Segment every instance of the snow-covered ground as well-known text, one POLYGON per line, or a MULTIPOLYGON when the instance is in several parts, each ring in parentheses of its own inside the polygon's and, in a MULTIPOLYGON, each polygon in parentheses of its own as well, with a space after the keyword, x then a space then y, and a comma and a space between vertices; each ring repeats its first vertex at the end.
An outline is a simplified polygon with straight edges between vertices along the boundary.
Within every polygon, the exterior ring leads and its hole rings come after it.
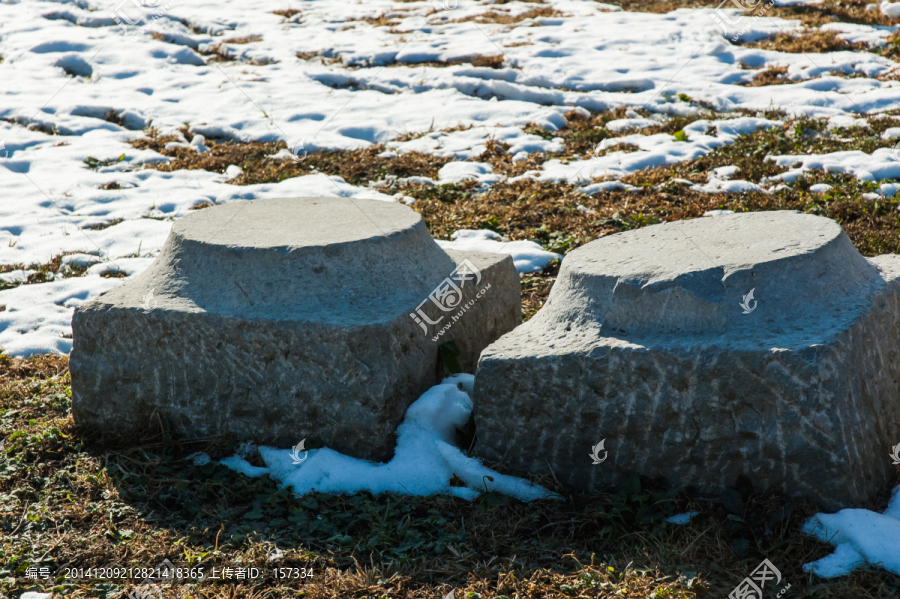
MULTIPOLYGON (((504 177, 473 161, 490 138, 509 144, 516 161, 530 153, 559 151, 561 143, 524 132, 526 123, 558 130, 573 107, 593 111, 623 106, 648 108, 655 119, 698 113, 701 101, 719 111, 781 109, 789 114, 848 119, 900 106, 900 85, 874 78, 894 71, 896 63, 871 53, 788 54, 731 44, 719 15, 746 41, 801 27, 798 20, 741 17, 735 12, 685 8, 666 14, 633 13, 590 0, 557 0, 544 4, 513 2, 497 5, 469 0, 428 0, 419 2, 314 0, 299 2, 175 0, 130 0, 106 3, 98 0, 1 0, 0 13, 0 265, 46 263, 62 253, 77 252, 99 260, 87 275, 0 291, 0 345, 11 355, 71 351, 69 319, 74 307, 122 281, 99 276, 110 269, 133 275, 147 266, 165 240, 172 222, 197 204, 294 195, 331 195, 391 199, 375 189, 350 185, 338 177, 316 174, 263 185, 237 186, 224 182, 235 174, 191 170, 168 172, 140 168, 166 157, 128 144, 151 125, 162 134, 176 134, 186 123, 193 134, 247 141, 281 140, 298 151, 357 148, 385 142, 393 153, 416 150, 457 159, 440 170, 439 184, 473 178, 486 187, 504 177), (741 67, 784 66, 797 85, 742 87, 757 72, 741 67), (466 61, 476 56, 503 56, 503 68, 476 67, 465 63, 445 67, 401 65, 424 61, 466 61), (515 15, 552 6, 554 14, 506 24, 472 17, 489 12, 515 15), (256 41, 221 45, 235 61, 211 63, 203 54, 218 43, 244 38, 256 41), (392 141, 407 132, 429 132, 409 141, 392 141), (88 169, 89 156, 108 165, 88 169), (111 110, 123 125, 103 119, 111 110), (282 17, 272 10, 300 10, 282 17), (99 189, 115 181, 121 189, 99 189)), ((524 177, 581 181, 592 194, 591 177, 618 176, 644 168, 696 158, 740 135, 779 124, 759 117, 694 121, 681 142, 667 134, 631 134, 614 140, 638 149, 571 161, 550 160, 524 177)), ((886 151, 802 158, 804 169, 823 164, 878 180, 900 173, 886 151)), ((514 253, 528 271, 542 266, 532 247, 470 239, 453 242, 514 253)), ((847 40, 882 44, 893 28, 831 24, 847 40)), ((711 177, 703 191, 739 190, 757 184, 711 177)), ((651 120, 630 111, 628 118, 610 123, 610 130, 626 132, 651 120)), ((2 275, 10 281, 27 278, 28 271, 2 275)))
MULTIPOLYGON (((799 20, 742 17, 734 10, 682 9, 666 14, 633 13, 591 0, 549 0, 544 4, 513 2, 498 5, 472 0, 424 0, 419 2, 320 0, 219 0, 117 0, 0 0, 0 266, 22 264, 24 268, 0 276, 6 283, 28 279, 28 267, 68 253, 67 262, 89 266, 88 275, 0 290, 0 344, 10 355, 71 351, 71 314, 75 307, 124 281, 100 276, 111 269, 133 275, 146 268, 163 245, 173 221, 197 205, 307 194, 394 200, 376 189, 351 185, 337 177, 317 173, 272 184, 239 186, 227 183, 240 169, 221 173, 193 170, 165 172, 141 167, 167 158, 129 144, 150 126, 165 136, 187 126, 191 134, 245 141, 283 141, 295 151, 354 149, 385 142, 391 154, 415 150, 456 159, 441 169, 436 184, 473 179, 484 188, 504 179, 489 166, 473 162, 491 139, 506 143, 516 162, 535 152, 561 151, 561 141, 524 132, 527 124, 558 131, 572 110, 598 111, 622 106, 650 110, 651 118, 633 112, 607 126, 627 136, 605 141, 598 150, 625 143, 637 151, 615 151, 568 161, 550 160, 521 177, 581 183, 584 193, 633 188, 616 181, 596 182, 593 178, 622 176, 644 168, 694 159, 755 130, 782 125, 759 115, 696 120, 679 140, 668 134, 642 135, 638 129, 673 116, 699 115, 701 102, 718 112, 780 110, 789 115, 827 118, 837 126, 862 125, 879 112, 900 108, 900 84, 890 79, 898 64, 872 53, 789 54, 732 44, 731 37, 752 40, 800 29, 799 20), (794 85, 744 86, 762 67, 783 66, 794 85), (557 13, 510 23, 470 18, 489 11, 514 15, 551 6, 557 13), (468 65, 474 56, 503 56, 501 69, 468 65), (235 61, 210 63, 203 55, 218 43, 235 61), (461 61, 445 67, 411 65, 422 61, 461 61), (402 142, 401 135, 431 132, 402 142), (277 16, 273 9, 299 11, 277 16), (111 112, 122 125, 104 119, 111 112), (115 181, 119 189, 100 189, 115 181)), ((447 442, 448 413, 462 419, 471 407, 465 393, 448 383, 426 393, 407 414, 394 463, 369 465, 324 449, 312 451, 301 468, 294 468, 285 452, 264 449, 265 472, 297 490, 387 490, 399 480, 418 493, 447 492, 471 497, 489 472, 447 442), (445 487, 450 471, 461 477, 467 487, 445 487), (348 480, 335 481, 318 475, 323 471, 347 473, 348 480)), ((898 572, 897 496, 884 516, 856 510, 812 519, 807 532, 837 545, 836 555, 810 567, 821 575, 839 574, 868 561, 898 572), (865 526, 882 531, 867 537, 865 526)), ((828 168, 880 183, 885 196, 897 192, 900 164, 887 149, 874 152, 837 152, 824 156, 772 157, 790 170, 771 183, 788 181, 810 168, 828 168)), ((506 243, 489 232, 460 231, 445 246, 512 253, 520 272, 536 271, 555 256, 529 241, 506 243)), ((896 27, 835 23, 823 26, 849 41, 883 45, 896 27)), ((717 168, 701 191, 738 191, 767 183, 729 180, 735 169, 717 168)), ((493 473, 496 489, 527 499, 544 492, 493 473)), ((184 139, 184 144, 203 152, 202 138, 184 139)), ((899 5, 886 3, 882 9, 890 15, 899 5)), ((236 459, 232 465, 251 474, 245 464, 236 459)), ((687 523, 694 514, 673 521, 687 523)))

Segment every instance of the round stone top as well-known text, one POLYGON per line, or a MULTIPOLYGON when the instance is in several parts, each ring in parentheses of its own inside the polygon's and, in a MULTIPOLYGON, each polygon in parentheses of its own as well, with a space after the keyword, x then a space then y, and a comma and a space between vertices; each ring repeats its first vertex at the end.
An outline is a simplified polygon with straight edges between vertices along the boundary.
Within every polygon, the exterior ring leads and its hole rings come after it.
POLYGON ((731 273, 758 264, 809 255, 844 236, 841 226, 833 220, 792 211, 778 211, 737 214, 672 222, 638 229, 601 238, 570 254, 566 259, 567 267, 583 273, 635 277, 649 277, 648 282, 676 278, 682 275, 714 267, 721 269, 726 279, 731 273))
POLYGON ((659 335, 730 335, 760 339, 830 326, 837 319, 852 318, 871 295, 867 289, 881 280, 875 267, 857 252, 838 223, 826 218, 790 211, 775 211, 708 217, 650 226, 601 238, 569 253, 563 261, 560 274, 544 309, 538 315, 543 322, 576 323, 602 327, 604 335, 631 338, 659 335))
POLYGON ((386 321, 424 300, 457 265, 433 240, 418 213, 401 203, 340 197, 299 197, 234 202, 201 210, 176 221, 163 249, 140 283, 144 288, 153 288, 160 302, 178 302, 181 309, 205 311, 251 319, 298 320, 350 325, 386 321))
POLYGON ((173 226, 173 232, 184 240, 203 244, 257 250, 283 249, 289 252, 301 248, 367 241, 378 237, 395 235, 414 228, 423 221, 416 211, 396 202, 333 197, 294 198, 265 199, 242 202, 233 202, 198 211, 176 222, 173 226))

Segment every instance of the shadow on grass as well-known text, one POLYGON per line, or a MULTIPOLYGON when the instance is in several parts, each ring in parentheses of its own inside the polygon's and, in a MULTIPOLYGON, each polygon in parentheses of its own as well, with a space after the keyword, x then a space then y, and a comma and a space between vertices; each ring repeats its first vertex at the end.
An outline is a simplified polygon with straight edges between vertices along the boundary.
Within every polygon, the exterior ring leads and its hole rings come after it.
MULTIPOLYGON (((855 573, 837 581, 823 581, 802 572, 802 564, 829 554, 832 548, 800 535, 801 524, 816 510, 769 493, 756 494, 745 479, 721 501, 708 501, 662 483, 632 476, 621 489, 577 495, 546 480, 536 481, 557 491, 564 498, 523 503, 495 493, 484 494, 471 503, 457 498, 359 494, 347 497, 316 494, 299 497, 266 477, 248 478, 214 462, 237 451, 238 442, 223 440, 180 441, 171 439, 162 425, 126 439, 85 434, 71 422, 67 372, 25 368, 23 378, 0 378, 0 419, 6 444, 0 460, 2 555, 5 567, 2 592, 8 596, 30 589, 54 590, 58 595, 118 597, 136 581, 66 578, 67 568, 152 567, 167 558, 179 567, 257 567, 261 574, 256 580, 192 581, 169 589, 174 596, 323 596, 434 597, 458 588, 456 597, 540 597, 557 596, 724 597, 765 558, 773 562, 791 588, 785 596, 846 597, 885 597, 899 589, 896 577, 879 570, 855 573), (312 568, 313 579, 276 579, 273 568, 312 568), (700 512, 689 525, 677 526, 663 519, 687 511, 700 512), (45 581, 25 578, 27 567, 48 567, 52 577, 45 581), (195 466, 194 453, 203 451, 214 461, 195 466)), ((888 490, 869 507, 882 512, 888 498, 888 490)))

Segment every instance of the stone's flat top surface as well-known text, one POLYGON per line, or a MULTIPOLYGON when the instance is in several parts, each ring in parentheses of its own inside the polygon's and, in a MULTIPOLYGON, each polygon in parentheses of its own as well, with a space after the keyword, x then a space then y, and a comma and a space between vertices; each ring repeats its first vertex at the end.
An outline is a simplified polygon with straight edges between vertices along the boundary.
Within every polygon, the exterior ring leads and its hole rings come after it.
POLYGON ((466 257, 479 269, 489 269, 507 258, 499 254, 470 254, 454 259, 434 242, 419 214, 407 206, 392 202, 332 197, 253 200, 207 208, 176 222, 160 255, 148 269, 124 285, 99 297, 91 309, 140 308, 151 291, 156 311, 203 312, 247 320, 290 321, 345 326, 358 326, 392 321, 409 316, 466 257))
POLYGON ((706 344, 736 344, 745 349, 802 347, 820 342, 828 336, 844 330, 871 306, 871 297, 886 283, 875 266, 859 254, 836 221, 791 211, 738 214, 662 224, 604 237, 567 254, 545 307, 530 321, 498 342, 508 354, 524 346, 551 353, 597 345, 651 347, 661 345, 688 347, 706 344))
MULTIPOLYGON (((569 254, 566 258, 567 268, 590 274, 642 279, 644 284, 675 279, 682 275, 717 268, 723 272, 725 280, 734 272, 763 263, 811 255, 818 249, 836 241, 844 234, 840 225, 833 220, 792 211, 777 211, 728 215, 714 218, 701 218, 661 224, 603 237, 569 254)), ((840 263, 831 265, 842 270, 852 269, 853 265, 840 263)))
POLYGON ((302 197, 255 200, 246 202, 235 202, 201 210, 176 222, 172 230, 187 240, 208 244, 259 249, 284 248, 289 249, 308 246, 319 246, 364 240, 377 236, 395 234, 415 226, 421 219, 417 213, 403 205, 391 202, 337 197, 302 197))

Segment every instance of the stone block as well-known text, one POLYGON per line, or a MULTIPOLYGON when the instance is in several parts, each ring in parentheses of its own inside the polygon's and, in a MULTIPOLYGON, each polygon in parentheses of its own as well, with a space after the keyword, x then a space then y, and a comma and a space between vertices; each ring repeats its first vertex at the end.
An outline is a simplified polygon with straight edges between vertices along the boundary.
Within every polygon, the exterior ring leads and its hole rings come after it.
POLYGON ((71 361, 74 418, 79 425, 121 432, 147 424, 161 414, 179 437, 223 436, 287 447, 305 438, 316 439, 344 454, 378 460, 391 457, 395 431, 408 406, 439 379, 438 344, 454 339, 459 347, 461 367, 472 372, 482 348, 521 322, 520 282, 509 255, 444 251, 431 238, 419 214, 399 203, 334 197, 270 199, 231 203, 204 209, 176 221, 160 255, 146 271, 76 310, 73 319, 74 345, 71 361), (437 332, 455 315, 458 320, 440 337, 437 332))
POLYGON ((632 472, 717 496, 746 474, 759 492, 769 488, 833 509, 865 501, 890 481, 895 471, 888 453, 900 437, 900 255, 866 259, 858 253, 837 223, 825 218, 785 211, 739 214, 656 225, 605 237, 578 248, 566 257, 546 305, 535 317, 484 349, 476 375, 473 401, 478 455, 536 475, 553 474, 564 483, 583 490, 618 485, 632 472), (592 460, 592 448, 603 440, 607 452, 592 460))

